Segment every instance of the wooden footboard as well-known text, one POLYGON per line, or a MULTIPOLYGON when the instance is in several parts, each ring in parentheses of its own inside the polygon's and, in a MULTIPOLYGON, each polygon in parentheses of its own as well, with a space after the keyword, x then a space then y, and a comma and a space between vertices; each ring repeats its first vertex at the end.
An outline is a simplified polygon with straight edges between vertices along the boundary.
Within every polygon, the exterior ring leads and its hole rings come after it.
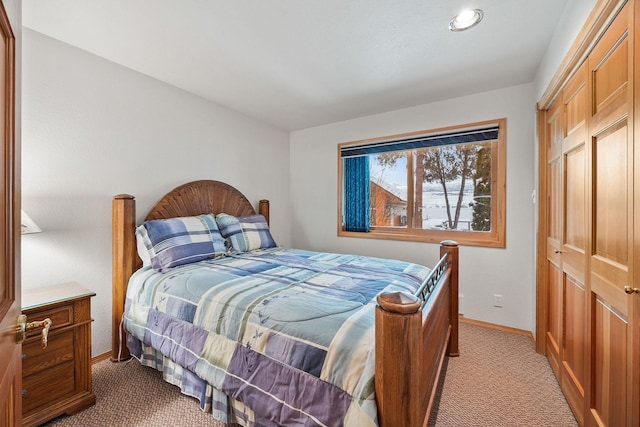
POLYGON ((379 295, 376 311, 376 356, 375 385, 380 427, 404 426, 409 427, 427 426, 434 401, 445 355, 458 356, 458 245, 450 240, 441 243, 441 259, 418 292, 414 296, 399 292, 379 295))

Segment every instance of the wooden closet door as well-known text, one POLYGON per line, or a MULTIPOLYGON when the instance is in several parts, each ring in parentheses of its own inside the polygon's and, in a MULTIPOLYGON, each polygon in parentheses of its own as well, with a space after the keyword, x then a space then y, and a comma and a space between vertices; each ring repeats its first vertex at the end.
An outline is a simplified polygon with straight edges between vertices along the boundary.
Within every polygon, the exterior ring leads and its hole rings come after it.
POLYGON ((588 222, 592 233, 590 241, 590 273, 589 318, 591 357, 589 372, 590 386, 587 392, 588 412, 586 425, 619 426, 631 426, 634 402, 631 401, 633 385, 631 375, 633 371, 631 351, 634 331, 629 322, 633 313, 633 298, 625 292, 625 286, 632 285, 633 255, 633 178, 632 91, 632 41, 629 36, 629 29, 633 29, 633 2, 628 2, 621 11, 595 47, 589 57, 591 107, 589 127, 590 135, 590 208, 588 222))
POLYGON ((561 101, 556 101, 547 112, 546 129, 547 138, 546 157, 546 183, 547 187, 546 214, 547 233, 546 240, 546 293, 545 297, 547 302, 545 341, 545 350, 551 366, 557 378, 560 379, 560 357, 563 332, 563 308, 564 304, 562 280, 562 259, 561 254, 563 222, 562 218, 563 198, 563 169, 562 154, 563 132, 562 105, 561 101))
POLYGON ((640 293, 636 291, 640 290, 640 0, 635 0, 633 9, 634 23, 633 27, 634 45, 634 59, 633 63, 634 75, 634 148, 634 206, 633 210, 634 214, 633 270, 632 274, 633 282, 630 290, 634 292, 627 297, 631 300, 630 327, 631 339, 629 351, 633 369, 630 374, 631 388, 631 425, 640 427, 640 293))
POLYGON ((562 269, 561 283, 564 301, 562 323, 563 327, 560 360, 560 385, 580 425, 584 425, 584 393, 586 370, 587 330, 586 317, 587 304, 586 293, 586 272, 588 240, 587 223, 587 194, 586 190, 587 174, 587 153, 588 69, 586 61, 567 84, 562 92, 563 108, 563 137, 562 148, 563 184, 562 189, 563 205, 562 243, 560 252, 562 269))

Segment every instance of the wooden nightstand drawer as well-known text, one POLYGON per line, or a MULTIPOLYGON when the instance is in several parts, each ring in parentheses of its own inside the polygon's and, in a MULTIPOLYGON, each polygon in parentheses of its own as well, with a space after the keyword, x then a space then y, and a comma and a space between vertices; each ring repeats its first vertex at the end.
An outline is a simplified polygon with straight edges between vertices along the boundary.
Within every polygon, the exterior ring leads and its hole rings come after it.
MULTIPOLYGON (((47 310, 38 310, 36 319, 34 315, 28 316, 27 321, 38 321, 43 320, 46 318, 50 318, 52 322, 50 332, 73 324, 74 315, 73 314, 73 304, 66 305, 47 310)), ((41 334, 39 329, 37 330, 28 331, 27 336, 29 337, 41 334)))
POLYGON ((61 333, 51 333, 49 337, 49 342, 47 348, 43 350, 40 338, 27 340, 23 345, 23 376, 28 376, 57 365, 61 363, 73 360, 74 356, 73 347, 73 342, 74 334, 73 330, 68 330, 61 333))
POLYGON ((33 410, 71 396, 75 390, 74 362, 71 360, 35 375, 31 375, 23 378, 23 389, 22 393, 23 413, 27 413, 33 410))
POLYGON ((49 330, 47 347, 42 349, 41 328, 36 328, 28 333, 28 338, 22 343, 23 357, 22 426, 27 427, 38 426, 64 413, 73 414, 95 403, 95 396, 92 390, 91 367, 91 298, 94 293, 75 283, 68 283, 22 292, 22 313, 27 316, 27 322, 37 322, 49 318, 52 322, 49 330))

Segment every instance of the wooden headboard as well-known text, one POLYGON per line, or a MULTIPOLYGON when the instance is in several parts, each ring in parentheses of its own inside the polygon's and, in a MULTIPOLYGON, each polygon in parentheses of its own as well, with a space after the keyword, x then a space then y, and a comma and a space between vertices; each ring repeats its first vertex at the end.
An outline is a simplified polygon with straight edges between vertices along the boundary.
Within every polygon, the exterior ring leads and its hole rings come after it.
MULTIPOLYGON (((142 262, 137 254, 135 234, 136 222, 135 197, 127 194, 115 195, 112 206, 112 312, 112 352, 111 359, 115 361, 129 359, 129 351, 122 341, 121 324, 128 282, 134 271, 141 267, 142 262)), ((157 219, 163 219, 212 213, 225 213, 235 216, 255 215, 255 209, 244 195, 234 187, 223 182, 211 180, 200 180, 183 184, 164 195, 145 217, 145 221, 157 219)), ((260 200, 258 212, 269 222, 269 200, 260 200)))
POLYGON ((153 207, 145 218, 145 221, 157 219, 163 219, 212 213, 225 213, 235 216, 242 216, 255 214, 254 208, 244 195, 234 187, 219 181, 201 180, 187 183, 176 188, 168 193, 153 207))

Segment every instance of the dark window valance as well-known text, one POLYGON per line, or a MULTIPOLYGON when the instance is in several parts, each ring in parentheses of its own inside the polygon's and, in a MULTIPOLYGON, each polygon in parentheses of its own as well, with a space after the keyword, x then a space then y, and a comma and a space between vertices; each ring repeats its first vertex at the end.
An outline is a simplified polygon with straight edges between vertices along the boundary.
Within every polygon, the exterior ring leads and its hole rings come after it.
POLYGON ((497 125, 478 129, 457 130, 452 132, 417 136, 386 141, 373 142, 355 145, 343 146, 340 150, 340 157, 346 158, 395 151, 399 151, 430 147, 470 143, 474 143, 497 140, 499 127, 497 125))

